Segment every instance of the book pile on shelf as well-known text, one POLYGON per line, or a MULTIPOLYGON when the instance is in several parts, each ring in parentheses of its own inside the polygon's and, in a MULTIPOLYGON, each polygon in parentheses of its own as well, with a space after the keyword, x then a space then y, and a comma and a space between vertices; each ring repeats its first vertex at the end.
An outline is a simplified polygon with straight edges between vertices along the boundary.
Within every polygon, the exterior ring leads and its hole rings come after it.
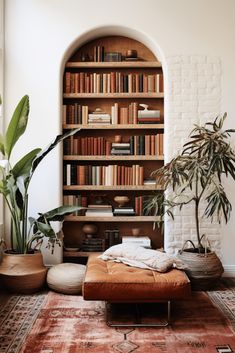
POLYGON ((84 238, 82 242, 81 250, 85 252, 103 252, 105 249, 105 239, 99 238, 84 238))
POLYGON ((129 244, 137 245, 143 247, 147 248, 151 248, 151 241, 149 237, 145 236, 137 236, 139 237, 133 236, 123 236, 122 239, 122 243, 129 244))
POLYGON ((89 155, 93 156, 98 155, 111 155, 111 142, 107 140, 103 137, 82 137, 74 136, 74 135, 69 137, 64 140, 64 155, 89 155))
POLYGON ((115 215, 113 216, 120 216, 118 217, 125 216, 133 216, 135 215, 135 211, 133 207, 128 206, 124 206, 122 207, 118 207, 114 208, 113 214, 115 215))
POLYGON ((141 110, 138 110, 138 123, 141 124, 154 124, 160 122, 160 110, 150 110, 148 109, 148 105, 144 104, 139 104, 145 109, 141 110))
POLYGON ((85 210, 87 207, 87 198, 86 196, 78 195, 64 195, 63 198, 63 205, 72 206, 79 206, 83 208, 83 209, 77 211, 72 215, 77 216, 83 215, 85 214, 85 210))
POLYGON ((88 124, 103 125, 110 125, 111 123, 111 118, 110 114, 106 113, 100 109, 98 107, 95 111, 90 114, 88 114, 88 124))
POLYGON ((112 207, 111 205, 105 204, 88 204, 87 209, 85 213, 85 216, 90 217, 111 217, 113 216, 112 207))
POLYGON ((121 142, 119 143, 113 142, 115 143, 112 143, 111 155, 130 155, 131 153, 130 147, 130 143, 121 142))
POLYGON ((121 243, 120 233, 118 229, 114 229, 110 230, 105 230, 104 234, 105 238, 105 244, 106 249, 114 245, 121 243))
POLYGON ((64 165, 63 170, 63 179, 64 185, 99 185, 108 186, 129 185, 136 186, 140 185, 144 185, 144 167, 139 165, 133 165, 130 167, 122 165, 109 165, 105 166, 89 165, 78 165, 69 163, 64 165))
POLYGON ((149 186, 153 185, 156 185, 156 179, 152 178, 147 178, 145 179, 144 180, 143 185, 147 185, 145 186, 151 185, 149 186))
POLYGON ((130 73, 128 74, 121 72, 99 73, 78 72, 74 73, 66 70, 64 78, 64 90, 65 94, 78 93, 158 93, 163 92, 163 75, 161 74, 130 73))

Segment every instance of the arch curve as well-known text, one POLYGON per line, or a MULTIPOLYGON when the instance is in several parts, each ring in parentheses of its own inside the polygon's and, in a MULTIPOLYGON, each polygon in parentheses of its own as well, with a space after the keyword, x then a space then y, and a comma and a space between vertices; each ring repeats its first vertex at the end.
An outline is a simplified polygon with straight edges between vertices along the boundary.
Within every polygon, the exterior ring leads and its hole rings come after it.
POLYGON ((107 25, 100 27, 95 27, 85 32, 80 35, 69 45, 65 51, 64 55, 61 62, 61 73, 63 73, 65 64, 71 56, 73 52, 84 44, 99 37, 118 35, 131 38, 138 41, 142 43, 148 47, 158 59, 162 64, 164 72, 165 64, 165 57, 161 49, 154 39, 145 33, 143 32, 129 27, 117 25, 107 25))

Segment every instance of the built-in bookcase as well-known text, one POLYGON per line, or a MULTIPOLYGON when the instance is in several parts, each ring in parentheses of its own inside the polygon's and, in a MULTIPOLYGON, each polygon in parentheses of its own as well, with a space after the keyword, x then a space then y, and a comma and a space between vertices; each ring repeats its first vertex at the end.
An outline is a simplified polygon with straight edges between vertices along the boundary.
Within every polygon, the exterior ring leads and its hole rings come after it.
MULTIPOLYGON (((162 192, 161 187, 152 182, 151 172, 164 164, 163 140, 164 128, 164 99, 163 74, 161 64, 149 49, 141 43, 129 38, 117 36, 111 36, 96 39, 77 49, 65 65, 63 89, 63 130, 80 127, 80 131, 64 143, 63 164, 63 186, 64 204, 80 204, 86 207, 101 200, 116 209, 117 204, 114 200, 115 196, 128 196, 129 200, 126 206, 134 209, 135 215, 112 216, 100 215, 86 216, 84 212, 66 217, 63 228, 65 236, 64 242, 68 246, 74 246, 81 247, 84 236, 81 228, 87 223, 93 223, 97 225, 98 229, 96 237, 104 239, 107 234, 107 230, 118 230, 120 237, 132 234, 132 228, 141 228, 141 235, 150 236, 153 248, 161 247, 163 243, 163 236, 157 228, 153 229, 153 223, 158 217, 145 214, 143 202, 146 198, 156 192, 162 192), (142 105, 148 105, 148 110, 157 111, 156 115, 145 120, 138 111, 145 109, 142 105)), ((87 252, 78 251, 76 252, 65 252, 65 256, 87 256, 87 252)))

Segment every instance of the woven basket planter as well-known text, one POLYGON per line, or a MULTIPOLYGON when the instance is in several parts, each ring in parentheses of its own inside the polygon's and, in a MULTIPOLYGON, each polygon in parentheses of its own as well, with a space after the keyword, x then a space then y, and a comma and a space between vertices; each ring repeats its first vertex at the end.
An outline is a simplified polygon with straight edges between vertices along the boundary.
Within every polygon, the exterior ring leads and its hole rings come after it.
POLYGON ((222 264, 215 252, 209 252, 201 254, 194 252, 194 248, 189 248, 191 249, 187 249, 179 251, 178 256, 188 267, 185 271, 189 278, 191 282, 192 288, 194 290, 207 290, 212 288, 221 277, 221 276, 224 271, 222 264))
POLYGON ((3 260, 0 266, 0 280, 5 288, 11 292, 18 293, 29 294, 34 293, 42 289, 46 283, 46 279, 47 269, 43 263, 43 258, 41 252, 36 251, 32 254, 15 254, 7 252, 4 252, 3 256, 3 260))

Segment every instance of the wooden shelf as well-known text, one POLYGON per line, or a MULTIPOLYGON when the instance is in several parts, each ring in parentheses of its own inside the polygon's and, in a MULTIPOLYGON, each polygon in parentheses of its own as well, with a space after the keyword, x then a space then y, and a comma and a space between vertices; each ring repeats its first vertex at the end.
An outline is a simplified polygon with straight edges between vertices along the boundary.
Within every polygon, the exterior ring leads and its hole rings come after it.
POLYGON ((111 156, 107 156, 101 155, 103 156, 92 155, 94 156, 88 155, 66 155, 62 158, 66 161, 151 161, 149 160, 158 161, 162 161, 164 160, 164 156, 155 156, 149 155, 151 156, 137 155, 117 156, 109 155, 111 156))
POLYGON ((142 92, 138 93, 66 93, 62 96, 66 99, 82 99, 97 98, 101 99, 101 98, 105 99, 110 98, 115 98, 115 99, 119 98, 138 99, 138 98, 142 99, 147 98, 145 99, 154 98, 164 98, 164 93, 145 93, 142 92))
POLYGON ((68 68, 85 68, 83 69, 90 68, 102 68, 100 69, 107 68, 161 68, 162 64, 160 62, 154 61, 124 61, 120 62, 67 62, 65 67, 68 68))
POLYGON ((101 254, 101 252, 91 252, 75 251, 65 251, 64 249, 63 256, 66 257, 89 257, 89 255, 93 254, 97 254, 97 256, 101 254))
POLYGON ((63 129, 72 129, 79 128, 83 130, 98 130, 96 129, 103 130, 116 130, 131 129, 129 130, 146 129, 148 130, 153 129, 164 129, 164 124, 158 123, 160 124, 123 124, 111 125, 113 124, 107 125, 93 125, 73 124, 63 124, 63 129))
POLYGON ((65 219, 65 221, 79 222, 155 222, 160 221, 160 218, 157 216, 123 216, 103 217, 99 216, 101 217, 77 216, 66 216, 65 219))
POLYGON ((100 186, 88 185, 73 185, 69 186, 64 186, 63 189, 65 191, 82 191, 86 190, 93 191, 119 191, 145 191, 160 190, 164 190, 158 185, 142 185, 134 186, 128 185, 114 186, 100 186))

